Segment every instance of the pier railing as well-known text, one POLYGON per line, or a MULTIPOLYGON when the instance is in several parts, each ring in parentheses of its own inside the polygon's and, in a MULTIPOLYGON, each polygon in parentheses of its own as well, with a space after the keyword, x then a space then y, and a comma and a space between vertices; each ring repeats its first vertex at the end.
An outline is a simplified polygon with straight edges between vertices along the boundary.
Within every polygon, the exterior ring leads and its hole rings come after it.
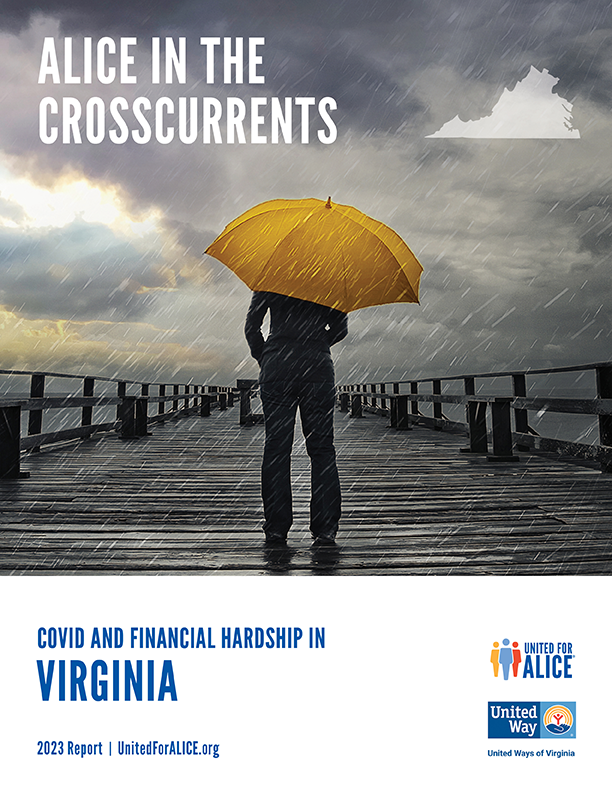
POLYGON ((516 452, 532 450, 554 452, 599 462, 603 472, 612 472, 612 361, 579 366, 446 376, 393 382, 360 383, 339 386, 340 409, 360 418, 364 410, 389 417, 391 426, 399 430, 410 430, 413 424, 423 425, 439 430, 447 429, 464 431, 469 437, 469 446, 462 450, 468 453, 487 454, 491 461, 518 461, 516 452), (530 425, 530 415, 533 411, 540 416, 545 413, 571 414, 597 417, 599 443, 585 443, 542 436, 530 425), (533 381, 546 375, 560 375, 576 374, 581 381, 585 375, 594 377, 594 395, 589 398, 571 398, 533 393, 533 381), (465 409, 465 421, 450 420, 443 412, 444 405, 462 405, 465 409), (495 379, 495 392, 486 393, 486 382, 495 379), (421 408, 427 404, 431 405, 424 413, 421 408))
MULTIPOLYGON (((439 430, 458 430, 467 434, 470 443, 462 452, 485 455, 492 461, 517 461, 517 452, 532 450, 559 453, 598 462, 604 472, 612 473, 612 361, 571 367, 488 372, 479 374, 455 375, 390 382, 345 384, 338 387, 340 409, 358 418, 366 411, 389 417, 391 427, 408 431, 416 424, 439 430), (531 425, 530 412, 538 415, 553 414, 592 416, 598 423, 598 443, 585 443, 540 435, 531 425), (542 377, 572 374, 579 379, 593 377, 591 397, 568 397, 538 391, 542 377), (465 420, 454 420, 444 414, 444 405, 463 408, 465 420)), ((223 410, 234 405, 235 396, 240 395, 240 422, 247 425, 261 422, 262 416, 252 412, 250 399, 257 387, 256 380, 238 380, 236 388, 190 383, 154 383, 114 378, 0 369, 0 375, 10 379, 11 388, 3 394, 0 390, 0 478, 20 478, 20 459, 23 452, 35 453, 44 446, 91 437, 95 434, 114 432, 125 440, 145 437, 156 422, 197 414, 208 417, 212 408, 223 410), (58 386, 69 381, 77 384, 78 393, 57 393, 58 386), (47 421, 60 410, 66 410, 71 417, 47 421)))
POLYGON ((23 451, 36 452, 44 446, 91 437, 95 433, 115 432, 123 439, 134 439, 146 436, 152 424, 197 413, 202 416, 210 415, 211 408, 225 409, 233 406, 235 390, 230 387, 188 383, 158 383, 48 372, 37 372, 0 369, 0 374, 10 379, 10 391, 16 391, 23 381, 23 392, 29 387, 29 396, 13 395, 9 392, 0 395, 0 478, 18 478, 23 476, 20 470, 20 458, 23 451), (69 417, 51 431, 42 431, 47 418, 56 410, 70 410, 69 417), (46 391, 50 385, 56 390, 59 382, 76 383, 80 393, 53 395, 46 391), (106 420, 94 422, 95 412, 104 412, 106 420), (95 395, 95 391, 101 387, 105 390, 104 394, 95 395), (24 419, 27 412, 27 425, 24 419))

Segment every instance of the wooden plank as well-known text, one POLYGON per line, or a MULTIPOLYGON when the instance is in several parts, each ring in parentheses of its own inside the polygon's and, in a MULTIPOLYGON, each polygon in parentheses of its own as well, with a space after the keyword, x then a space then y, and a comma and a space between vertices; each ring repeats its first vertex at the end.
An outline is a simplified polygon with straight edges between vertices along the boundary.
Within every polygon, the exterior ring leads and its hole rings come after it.
POLYGON ((417 427, 407 434, 389 428, 384 419, 371 415, 356 419, 337 413, 336 442, 343 493, 343 515, 337 551, 320 553, 312 549, 308 531, 309 463, 302 438, 297 441, 292 465, 296 522, 291 532, 288 551, 274 554, 264 548, 259 478, 263 444, 262 426, 239 427, 236 411, 220 411, 207 418, 190 417, 156 426, 152 437, 127 442, 111 437, 26 457, 21 467, 32 475, 25 481, 0 482, 0 574, 434 574, 438 575, 609 574, 612 570, 612 494, 609 477, 586 463, 572 464, 552 456, 521 452, 519 464, 490 465, 483 456, 459 453, 465 438, 417 427))

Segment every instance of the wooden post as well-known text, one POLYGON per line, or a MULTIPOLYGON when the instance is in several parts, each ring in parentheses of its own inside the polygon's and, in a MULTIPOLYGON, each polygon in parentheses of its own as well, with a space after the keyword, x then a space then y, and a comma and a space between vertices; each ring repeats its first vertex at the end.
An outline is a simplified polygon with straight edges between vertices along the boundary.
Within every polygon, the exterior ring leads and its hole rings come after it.
POLYGON ((211 399, 210 395, 202 393, 200 401, 200 417, 209 417, 211 413, 210 407, 210 403, 211 399))
POLYGON ((396 421, 397 421, 395 429, 406 431, 412 429, 409 419, 408 407, 409 395, 407 394, 401 394, 396 397, 397 406, 396 421))
MULTIPOLYGON (((420 412, 419 408, 419 404, 418 400, 414 399, 415 400, 411 400, 411 415, 418 416, 420 412)), ((418 389, 419 383, 415 381, 410 383, 410 390, 411 394, 418 395, 418 389)))
POLYGON ((240 425, 252 425, 251 394, 253 388, 257 381, 249 379, 238 379, 236 385, 239 392, 239 421, 240 425))
POLYGON ((362 403, 362 396, 358 393, 353 393, 351 396, 351 404, 350 417, 355 418, 363 418, 362 403))
POLYGON ((218 396, 219 404, 219 410, 224 412, 227 408, 227 394, 224 392, 219 392, 218 396))
MULTIPOLYGON (((28 435, 40 434, 42 431, 43 410, 30 410, 28 418, 28 435)), ((41 398, 44 396, 45 374, 33 374, 31 379, 30 398, 41 398)), ((32 449, 33 452, 40 452, 40 445, 32 449)))
POLYGON ((21 420, 21 406, 16 406, 0 407, 0 478, 7 479, 28 478, 30 473, 20 472, 20 442, 21 420))
MULTIPOLYGON (((159 384, 159 394, 157 394, 161 397, 165 397, 166 393, 166 386, 163 384, 159 384)), ((165 413, 165 402, 161 401, 158 404, 158 414, 161 415, 165 413)))
POLYGON ((519 457, 513 454, 513 444, 511 426, 511 415, 510 404, 513 397, 498 397, 491 403, 492 417, 493 454, 486 458, 490 461, 497 462, 518 461, 519 457))
POLYGON ((190 403, 190 399, 188 395, 190 394, 190 384, 189 386, 188 384, 184 386, 184 392, 186 397, 184 400, 184 408, 183 406, 184 411, 188 411, 189 409, 190 403))
MULTIPOLYGON (((126 382, 118 382, 117 389, 117 396, 121 399, 125 398, 126 394, 126 382)), ((122 402, 117 407, 117 420, 121 422, 122 420, 122 402)))
MULTIPOLYGON (((393 398, 390 404, 390 426, 393 428, 397 428, 398 419, 397 404, 397 399, 393 398)), ((400 385, 396 381, 392 386, 393 394, 399 394, 400 390, 400 385)))
POLYGON ((138 436, 145 436, 149 434, 148 429, 148 400, 150 385, 142 383, 141 386, 141 398, 136 401, 136 429, 138 436), (144 401, 144 407, 140 405, 144 401))
MULTIPOLYGON (((179 402, 178 398, 172 401, 173 408, 173 412, 178 412, 179 402)), ((173 395, 175 396, 179 395, 179 385, 177 384, 173 386, 173 395)))
MULTIPOLYGON (((484 402, 468 401, 466 408, 466 418, 468 426, 469 443, 469 447, 460 449, 464 453, 484 454, 488 453, 488 442, 487 435, 486 414, 487 404, 484 402)), ((464 391, 466 396, 471 396, 475 395, 475 379, 471 376, 464 378, 464 391)))
MULTIPOLYGON (((607 399, 612 398, 612 366, 597 366, 596 373, 597 397, 607 399)), ((605 446, 612 446, 612 416, 608 415, 598 415, 600 445, 605 446)), ((612 473, 612 464, 605 462, 601 462, 601 471, 607 473, 612 473)))
MULTIPOLYGON (((433 414, 434 420, 442 422, 443 419, 442 404, 438 402, 433 402, 433 414)), ((441 395, 441 380, 435 379, 432 383, 432 395, 441 395)), ((434 429, 438 430, 442 429, 441 423, 435 425, 434 429)))
POLYGON ((349 393, 344 391, 339 394, 340 408, 340 412, 349 412, 349 393))
POLYGON ((252 390, 257 383, 257 380, 251 379, 238 379, 236 386, 239 391, 240 407, 240 412, 239 421, 240 425, 251 425, 256 422, 252 414, 251 403, 251 396, 252 390))
MULTIPOLYGON (((527 410, 521 409, 514 409, 514 413, 515 429, 517 433, 525 434, 529 433, 528 414, 527 410)), ((512 376, 513 388, 513 395, 516 397, 526 397, 527 393, 526 386, 526 378, 525 374, 516 374, 512 376)), ((517 444, 517 450, 522 451, 528 451, 529 447, 523 444, 517 444)))
MULTIPOLYGON (((380 390, 381 394, 382 394, 386 393, 386 387, 385 383, 381 383, 380 386, 380 390)), ((387 401, 384 397, 381 401, 381 407, 386 410, 387 405, 387 401)))
POLYGON ((141 397, 137 399, 135 406, 135 426, 137 436, 146 436, 151 434, 148 430, 148 399, 150 387, 150 384, 146 383, 141 383, 141 397))
MULTIPOLYGON (((93 422, 93 406, 84 406, 82 409, 81 426, 91 426, 93 422)), ((85 378, 83 382, 83 397, 94 397, 94 392, 95 382, 94 378, 85 378)))
POLYGON ((132 439, 137 437, 136 430, 135 409, 136 397, 124 395, 119 406, 120 434, 120 439, 132 439))
MULTIPOLYGON (((371 383, 370 388, 371 393, 376 395, 377 390, 377 386, 376 384, 372 384, 371 383)), ((377 400, 375 396, 373 395, 371 398, 371 406, 375 408, 376 408, 377 404, 377 400)))
POLYGON ((251 413, 251 386, 250 381, 238 380, 238 387, 240 390, 240 425, 248 424, 251 413))
POLYGON ((227 393, 227 404, 228 408, 232 408, 234 404, 234 395, 233 390, 234 389, 230 388, 227 393))
POLYGON ((135 398, 134 434, 138 437, 143 437, 149 435, 148 428, 148 398, 145 397, 135 398))

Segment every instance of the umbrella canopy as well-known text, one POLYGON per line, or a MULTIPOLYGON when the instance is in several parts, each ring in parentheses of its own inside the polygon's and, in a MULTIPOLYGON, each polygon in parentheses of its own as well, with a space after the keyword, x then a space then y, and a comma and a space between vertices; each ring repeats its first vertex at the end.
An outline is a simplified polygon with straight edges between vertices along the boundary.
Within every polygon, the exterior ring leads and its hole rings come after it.
POLYGON ((393 230, 350 206, 311 198, 295 200, 271 200, 255 206, 231 222, 205 252, 218 259, 232 270, 254 291, 269 291, 321 304, 347 313, 363 307, 400 302, 417 303, 422 267, 407 245, 393 230))

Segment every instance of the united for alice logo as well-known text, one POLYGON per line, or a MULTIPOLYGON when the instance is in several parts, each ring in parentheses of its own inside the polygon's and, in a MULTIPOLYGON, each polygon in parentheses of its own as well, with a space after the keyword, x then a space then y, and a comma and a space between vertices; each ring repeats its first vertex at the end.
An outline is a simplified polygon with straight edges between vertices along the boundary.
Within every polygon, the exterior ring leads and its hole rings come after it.
POLYGON ((494 677, 506 680, 513 678, 534 679, 572 679, 572 661, 574 656, 571 642, 562 641, 558 642, 524 642, 521 649, 519 642, 504 638, 501 642, 494 641, 490 656, 490 661, 494 677))

